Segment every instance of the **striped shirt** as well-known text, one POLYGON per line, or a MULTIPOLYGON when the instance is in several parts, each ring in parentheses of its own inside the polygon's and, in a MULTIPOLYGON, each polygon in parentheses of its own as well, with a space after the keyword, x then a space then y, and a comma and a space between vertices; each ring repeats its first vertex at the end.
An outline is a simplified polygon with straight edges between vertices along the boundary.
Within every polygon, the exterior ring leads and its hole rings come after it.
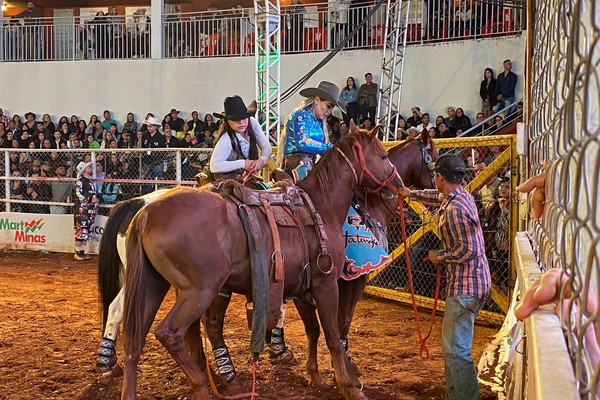
POLYGON ((485 252, 485 248, 482 230, 476 206, 473 197, 461 185, 452 191, 446 198, 442 199, 442 195, 435 189, 412 191, 409 199, 418 201, 427 206, 439 207, 439 220, 438 225, 442 242, 442 249, 437 252, 438 260, 446 266, 446 274, 448 289, 448 296, 468 295, 478 298, 483 298, 490 292, 491 280, 488 262, 485 252))

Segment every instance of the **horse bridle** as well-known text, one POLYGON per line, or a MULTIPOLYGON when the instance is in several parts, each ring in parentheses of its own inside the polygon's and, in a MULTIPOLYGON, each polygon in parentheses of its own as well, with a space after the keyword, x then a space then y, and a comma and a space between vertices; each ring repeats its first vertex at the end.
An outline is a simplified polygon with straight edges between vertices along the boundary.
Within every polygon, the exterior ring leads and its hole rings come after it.
POLYGON ((336 146, 336 149, 342 156, 351 169, 355 178, 356 182, 359 187, 364 187, 361 183, 363 180, 365 173, 378 187, 375 189, 369 189, 365 188, 366 191, 370 193, 378 193, 386 187, 397 193, 397 189, 389 183, 397 176, 398 176, 396 167, 390 163, 392 170, 390 176, 383 181, 381 181, 368 169, 362 148, 362 145, 356 141, 353 144, 353 148, 357 153, 361 169, 359 177, 354 167, 346 155, 336 146))

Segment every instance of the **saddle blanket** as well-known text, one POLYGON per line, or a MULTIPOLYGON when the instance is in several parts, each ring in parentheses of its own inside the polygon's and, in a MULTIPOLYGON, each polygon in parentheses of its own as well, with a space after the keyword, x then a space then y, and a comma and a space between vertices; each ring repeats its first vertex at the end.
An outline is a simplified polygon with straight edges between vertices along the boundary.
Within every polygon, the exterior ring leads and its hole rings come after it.
POLYGON ((346 261, 342 273, 341 277, 346 280, 353 280, 376 269, 381 267, 390 261, 389 256, 380 243, 371 231, 366 225, 364 220, 351 205, 346 219, 342 228, 342 233, 345 244, 346 261))

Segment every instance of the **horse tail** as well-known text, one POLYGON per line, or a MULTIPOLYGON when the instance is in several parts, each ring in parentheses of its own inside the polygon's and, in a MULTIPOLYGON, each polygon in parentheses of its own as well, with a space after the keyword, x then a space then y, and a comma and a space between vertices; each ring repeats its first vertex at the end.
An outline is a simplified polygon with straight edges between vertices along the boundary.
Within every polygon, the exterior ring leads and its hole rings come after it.
POLYGON ((98 284, 102 310, 103 331, 105 329, 108 317, 109 307, 117 295, 122 285, 120 279, 120 275, 124 266, 122 261, 119 256, 116 244, 117 238, 121 230, 128 226, 135 214, 145 203, 137 199, 131 199, 116 204, 112 209, 109 217, 106 222, 101 240, 99 249, 98 272, 98 284))
POLYGON ((123 330, 125 341, 130 343, 129 353, 125 356, 133 356, 141 354, 145 336, 145 309, 146 291, 149 286, 147 280, 152 278, 148 272, 152 266, 147 258, 141 241, 142 235, 145 230, 147 219, 147 212, 142 212, 137 214, 132 221, 128 230, 126 245, 127 251, 127 267, 125 281, 126 288, 125 295, 124 318, 123 330))

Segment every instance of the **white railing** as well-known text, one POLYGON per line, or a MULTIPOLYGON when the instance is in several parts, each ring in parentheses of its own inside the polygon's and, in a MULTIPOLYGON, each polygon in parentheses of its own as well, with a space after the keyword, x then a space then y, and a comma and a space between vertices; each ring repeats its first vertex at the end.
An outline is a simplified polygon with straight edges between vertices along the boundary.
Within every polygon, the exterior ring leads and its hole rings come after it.
MULTIPOLYGON (((162 187, 181 185, 196 185, 195 176, 204 170, 209 160, 213 149, 205 148, 129 148, 125 149, 64 149, 60 150, 22 149, 1 149, 0 154, 2 158, 0 169, 0 211, 47 212, 49 206, 71 206, 71 202, 45 196, 29 196, 32 188, 36 189, 35 182, 52 187, 55 182, 75 182, 77 175, 77 167, 81 161, 92 161, 97 165, 102 165, 101 173, 106 175, 99 176, 94 169, 93 177, 100 191, 110 185, 111 191, 105 193, 107 198, 111 198, 112 202, 101 206, 109 206, 115 202, 145 194, 162 187), (66 175, 59 178, 54 174, 56 165, 63 165, 66 170, 66 175), (117 184, 119 191, 112 192, 112 184, 117 184)), ((48 194, 47 188, 39 191, 48 194)))
MULTIPOLYGON (((150 18, 144 15, 106 16, 91 18, 78 17, 40 18, 30 25, 17 18, 5 17, 1 37, 2 43, 0 61, 30 61, 149 58, 151 37, 150 18)), ((365 17, 375 5, 356 5, 340 2, 304 5, 301 9, 293 6, 282 7, 282 53, 316 52, 334 49, 355 27, 361 27, 343 49, 382 48, 386 11, 385 3, 365 22, 365 17)), ((494 1, 477 1, 471 6, 444 0, 435 0, 427 6, 422 2, 416 2, 412 5, 407 37, 408 44, 419 44, 513 35, 525 30, 524 9, 494 1)), ((186 58, 253 55, 255 14, 251 8, 205 12, 163 15, 161 37, 164 58, 186 58)))

